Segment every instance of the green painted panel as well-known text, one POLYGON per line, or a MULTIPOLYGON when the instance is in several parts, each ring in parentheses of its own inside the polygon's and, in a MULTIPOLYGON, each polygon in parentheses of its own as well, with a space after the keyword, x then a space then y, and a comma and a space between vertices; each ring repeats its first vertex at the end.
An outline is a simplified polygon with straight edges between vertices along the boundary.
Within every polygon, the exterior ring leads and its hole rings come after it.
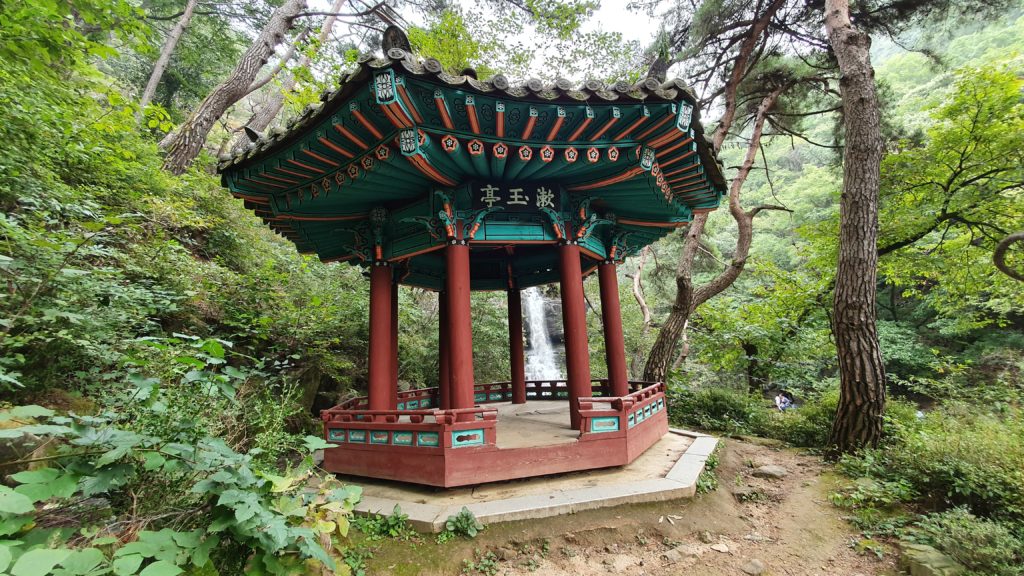
POLYGON ((392 435, 392 444, 397 445, 409 446, 413 445, 413 432, 405 431, 395 431, 392 435))
POLYGON ((485 445, 485 437, 483 429, 472 429, 470 430, 455 431, 451 432, 452 436, 452 448, 479 445, 485 445))
POLYGON ((348 442, 353 443, 365 443, 367 438, 365 430, 348 430, 348 442))
POLYGON ((590 419, 590 432, 595 433, 613 432, 619 430, 619 417, 597 417, 590 419))
POLYGON ((346 430, 342 429, 328 429, 328 440, 336 442, 345 442, 347 437, 346 430))
POLYGON ((370 430, 370 444, 389 444, 389 431, 370 430))
POLYGON ((416 446, 436 447, 439 446, 439 434, 436 432, 417 432, 416 437, 416 446))

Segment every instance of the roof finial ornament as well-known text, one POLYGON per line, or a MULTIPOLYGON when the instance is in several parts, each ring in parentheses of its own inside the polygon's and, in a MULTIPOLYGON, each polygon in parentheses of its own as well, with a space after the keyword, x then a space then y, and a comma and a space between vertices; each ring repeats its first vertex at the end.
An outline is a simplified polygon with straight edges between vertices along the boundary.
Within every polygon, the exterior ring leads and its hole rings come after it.
POLYGON ((412 52, 410 41, 404 31, 399 26, 393 25, 389 25, 383 33, 381 45, 384 53, 387 54, 392 48, 398 48, 408 53, 412 52))

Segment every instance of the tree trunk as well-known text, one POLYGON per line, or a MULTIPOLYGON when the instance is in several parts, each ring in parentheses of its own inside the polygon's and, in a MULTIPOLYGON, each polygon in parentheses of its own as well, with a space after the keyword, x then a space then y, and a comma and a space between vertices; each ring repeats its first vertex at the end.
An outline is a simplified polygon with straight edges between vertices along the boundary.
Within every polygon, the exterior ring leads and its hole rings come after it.
MULTIPOLYGON (((295 75, 287 72, 282 77, 280 90, 273 90, 254 112, 246 124, 251 129, 260 134, 267 129, 279 114, 285 102, 285 94, 293 90, 297 81, 295 75)), ((318 39, 318 47, 324 46, 328 40, 332 29, 337 18, 335 14, 339 12, 347 0, 335 0, 330 10, 331 15, 326 17, 322 26, 318 39)), ((232 153, 238 153, 245 149, 250 142, 248 137, 244 132, 239 134, 232 146, 232 153)), ((296 39, 288 53, 284 58, 284 65, 287 65, 287 60, 304 38, 306 34, 301 34, 296 39)), ((299 69, 310 65, 311 59, 309 53, 303 53, 298 62, 299 69)))
POLYGON ((1002 272, 1013 279, 1024 282, 1024 273, 1015 269, 1006 261, 1007 253, 1011 245, 1018 242, 1024 243, 1024 230, 1010 234, 998 243, 993 255, 993 261, 996 267, 1002 272))
MULTIPOLYGON (((632 292, 641 310, 642 316, 642 320, 641 343, 645 339, 651 328, 652 317, 649 307, 646 302, 642 281, 643 270, 648 256, 651 252, 651 246, 645 246, 639 254, 637 262, 637 270, 632 280, 632 292)), ((637 345, 634 350, 630 368, 631 376, 638 379, 640 371, 638 367, 643 359, 642 352, 642 345, 637 345)))
POLYGON ((742 210, 740 198, 742 188, 759 151, 764 123, 769 112, 778 98, 789 86, 785 85, 777 88, 764 97, 758 107, 750 140, 744 159, 737 174, 730 183, 729 202, 730 213, 738 225, 737 245, 731 262, 725 270, 705 285, 695 289, 692 280, 692 269, 700 238, 707 219, 707 213, 696 214, 688 229, 676 274, 676 297, 668 319, 662 327, 648 357, 643 380, 664 382, 674 351, 688 324, 689 317, 696 307, 729 287, 744 269, 751 244, 753 218, 761 211, 767 209, 782 209, 776 206, 759 206, 747 211, 742 210))
POLYGON ((211 92, 177 131, 177 136, 169 145, 163 168, 175 174, 182 174, 199 154, 210 130, 218 118, 232 105, 247 94, 249 88, 259 71, 265 64, 292 25, 293 20, 306 5, 305 0, 286 0, 274 13, 258 37, 245 53, 229 77, 211 92))
POLYGON ((876 446, 881 436, 886 386, 886 378, 877 334, 876 317, 876 298, 878 211, 881 161, 883 150, 880 128, 880 113, 870 55, 870 37, 850 22, 848 0, 825 0, 825 24, 830 43, 839 63, 845 146, 843 160, 843 188, 840 204, 839 252, 833 310, 833 332, 837 348, 840 376, 840 398, 829 441, 829 455, 833 457, 863 448, 876 446))
POLYGON ((199 0, 188 0, 181 16, 169 34, 162 48, 146 86, 140 99, 138 117, 141 117, 145 108, 152 100, 177 44, 190 22, 199 0))
POLYGON ((753 342, 739 342, 743 349, 743 354, 746 355, 746 392, 753 394, 759 394, 762 389, 762 385, 761 376, 758 372, 760 371, 760 364, 758 360, 758 345, 753 342))

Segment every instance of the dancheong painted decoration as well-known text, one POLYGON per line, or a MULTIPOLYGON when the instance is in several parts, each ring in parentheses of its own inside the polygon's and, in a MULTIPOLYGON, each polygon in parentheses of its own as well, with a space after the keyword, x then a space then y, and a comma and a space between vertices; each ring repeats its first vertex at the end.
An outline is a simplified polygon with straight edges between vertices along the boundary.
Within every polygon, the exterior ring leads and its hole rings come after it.
POLYGON ((627 382, 615 265, 675 229, 687 225, 695 213, 716 209, 725 188, 720 167, 704 137, 695 98, 680 81, 659 82, 649 78, 635 85, 531 81, 514 87, 501 74, 483 82, 471 74, 448 75, 435 59, 422 60, 399 48, 390 48, 384 58, 362 57, 355 72, 284 129, 276 130, 220 164, 224 185, 271 228, 325 262, 342 262, 367 268, 370 278, 369 394, 324 412, 325 438, 338 446, 326 451, 325 464, 332 471, 443 486, 452 486, 629 463, 668 430, 662 383, 627 382), (438 387, 399 390, 397 379, 397 287, 401 284, 438 291, 441 307, 438 387), (520 290, 556 282, 560 285, 566 350, 566 380, 524 381, 520 290), (508 291, 512 375, 509 382, 480 384, 473 381, 470 290, 508 291), (542 401, 567 403, 572 442, 502 447, 501 406, 542 401), (591 379, 582 281, 596 270, 600 278, 609 378, 591 379))

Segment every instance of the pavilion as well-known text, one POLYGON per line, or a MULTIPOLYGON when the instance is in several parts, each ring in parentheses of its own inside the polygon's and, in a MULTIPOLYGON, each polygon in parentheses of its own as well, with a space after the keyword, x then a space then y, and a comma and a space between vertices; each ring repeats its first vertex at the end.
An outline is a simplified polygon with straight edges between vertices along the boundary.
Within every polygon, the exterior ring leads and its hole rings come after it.
POLYGON ((314 253, 324 262, 346 262, 367 269, 370 283, 369 393, 322 412, 325 438, 337 446, 325 451, 325 468, 335 472, 446 487, 627 464, 668 431, 663 383, 628 381, 615 266, 625 258, 691 220, 695 213, 716 209, 724 189, 721 169, 703 135, 695 97, 680 81, 605 84, 591 80, 579 87, 562 78, 549 85, 535 79, 516 87, 500 74, 482 82, 469 70, 458 76, 447 74, 436 59, 419 60, 406 49, 391 47, 384 58, 364 57, 339 86, 283 129, 271 132, 242 153, 220 163, 224 185, 263 221, 306 253, 314 253), (439 386, 398 391, 397 286, 401 284, 437 291, 440 298, 439 386), (563 315, 567 378, 563 381, 525 381, 520 289, 559 282, 563 315), (470 290, 507 291, 511 372, 508 383, 474 382, 470 290), (503 420, 522 422, 509 407, 543 402, 567 406, 568 422, 538 421, 537 430, 552 430, 552 442, 535 436, 509 447, 498 438, 503 420), (591 378, 582 279, 598 271, 608 379, 591 378))

